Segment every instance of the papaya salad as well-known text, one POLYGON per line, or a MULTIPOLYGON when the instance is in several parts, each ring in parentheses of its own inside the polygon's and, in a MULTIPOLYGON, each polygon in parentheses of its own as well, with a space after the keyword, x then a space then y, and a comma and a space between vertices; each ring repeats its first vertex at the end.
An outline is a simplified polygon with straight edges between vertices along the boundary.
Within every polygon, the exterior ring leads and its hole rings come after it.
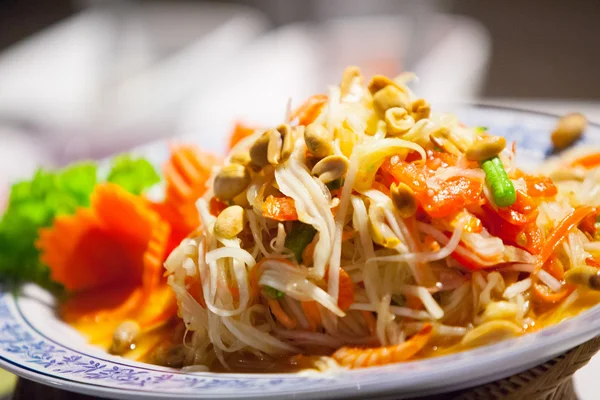
MULTIPOLYGON (((236 124, 226 158, 212 156, 191 145, 171 145, 171 156, 163 168, 164 199, 152 201, 145 191, 150 184, 131 190, 129 182, 155 182, 155 178, 139 179, 139 164, 115 170, 118 178, 94 180, 77 206, 39 222, 37 238, 29 242, 52 279, 67 290, 60 307, 62 318, 117 355, 192 371, 284 372, 363 368, 448 354, 523 335, 562 321, 600 303, 600 152, 573 150, 558 152, 536 174, 516 167, 516 145, 482 127, 466 127, 454 115, 433 113, 429 103, 406 86, 415 76, 406 72, 392 79, 376 75, 367 82, 356 67, 346 68, 339 86, 330 87, 326 94, 314 95, 296 109, 289 108, 281 124, 270 128, 236 124)), ((557 148, 569 147, 586 127, 581 115, 570 115, 551 136, 557 148)))
MULTIPOLYGON (((339 87, 331 87, 326 95, 316 95, 288 115, 284 124, 268 129, 248 130, 232 148, 223 165, 214 170, 205 194, 195 201, 201 224, 171 254, 164 265, 187 331, 181 344, 182 361, 193 368, 261 370, 280 369, 282 364, 320 369, 369 367, 462 350, 535 331, 600 301, 600 269, 597 214, 599 182, 595 167, 600 166, 598 155, 573 161, 566 169, 574 173, 555 182, 548 176, 523 172, 515 166, 515 145, 481 127, 467 128, 452 115, 432 113, 426 100, 416 97, 406 84, 413 76, 407 73, 393 79, 375 75, 366 86, 358 68, 346 68, 339 87)), ((563 173, 566 167, 559 162, 554 173, 563 173)))

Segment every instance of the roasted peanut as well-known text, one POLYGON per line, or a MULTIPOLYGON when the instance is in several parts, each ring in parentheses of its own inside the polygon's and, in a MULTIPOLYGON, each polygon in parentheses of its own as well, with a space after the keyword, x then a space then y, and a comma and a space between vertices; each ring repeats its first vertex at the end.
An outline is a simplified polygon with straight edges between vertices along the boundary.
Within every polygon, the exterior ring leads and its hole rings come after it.
POLYGON ((583 114, 577 113, 572 113, 564 116, 559 120, 556 128, 552 133, 551 137, 554 147, 558 149, 563 149, 568 147, 578 139, 580 138, 587 125, 587 119, 583 114))
POLYGON ((484 161, 492 158, 498 155, 506 146, 506 141, 504 137, 498 136, 487 136, 473 142, 466 150, 466 156, 468 160, 475 161, 484 161))
POLYGON ((413 190, 404 183, 397 184, 393 184, 390 188, 390 197, 394 206, 402 218, 407 218, 415 214, 418 206, 416 198, 413 190))
POLYGON ((387 77, 382 75, 375 75, 371 80, 368 86, 369 91, 373 95, 379 91, 387 86, 391 85, 394 86, 398 86, 394 81, 387 77))
POLYGON ((252 164, 256 165, 257 167, 261 168, 269 164, 268 155, 270 132, 266 131, 256 140, 249 150, 249 154, 252 164))
POLYGON ((214 234, 218 237, 229 239, 235 238, 240 233, 243 231, 245 224, 245 213, 243 208, 237 205, 228 207, 220 213, 215 222, 214 227, 214 234))
POLYGON ((221 169, 215 178, 213 188, 215 196, 219 199, 224 200, 230 200, 245 190, 250 183, 250 176, 248 170, 243 166, 235 163, 226 166, 221 169))
POLYGON ((332 155, 323 159, 316 164, 312 170, 312 174, 317 176, 322 182, 326 184, 335 180, 343 176, 347 172, 348 166, 348 162, 347 158, 343 156, 332 155))
POLYGON ((136 338, 140 332, 140 327, 138 323, 134 321, 130 320, 126 320, 117 327, 113 333, 112 344, 110 349, 111 353, 120 355, 125 353, 133 349, 134 342, 136 338))
POLYGON ((389 109, 385 113, 385 119, 387 133, 391 136, 397 136, 405 133, 413 127, 415 123, 415 121, 411 115, 403 108, 399 107, 394 107, 389 109))
POLYGON ((316 123, 312 123, 306 127, 304 134, 304 139, 308 150, 314 157, 323 158, 333 154, 332 136, 324 126, 316 123))
POLYGON ((391 108, 398 107, 406 109, 410 107, 410 104, 407 95, 398 86, 389 85, 376 92, 373 96, 373 102, 374 108, 380 117, 383 117, 386 111, 391 108))
POLYGON ((429 118, 431 111, 430 105, 426 100, 422 99, 418 99, 413 102, 411 107, 412 109, 412 116, 416 122, 422 119, 429 118))

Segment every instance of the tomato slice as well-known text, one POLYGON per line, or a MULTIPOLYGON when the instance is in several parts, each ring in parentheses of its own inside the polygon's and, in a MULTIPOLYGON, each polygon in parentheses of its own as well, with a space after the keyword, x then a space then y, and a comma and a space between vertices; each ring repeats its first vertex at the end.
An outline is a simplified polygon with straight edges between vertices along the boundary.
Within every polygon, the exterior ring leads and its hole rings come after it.
POLYGON ((492 207, 495 213, 504 220, 514 225, 523 226, 536 221, 539 212, 536 204, 530 196, 520 190, 516 190, 516 200, 514 204, 508 207, 492 207))
POLYGON ((501 238, 505 244, 510 244, 524 249, 533 254, 538 254, 542 247, 542 233, 538 226, 533 222, 523 226, 516 225, 512 224, 501 217, 493 208, 488 205, 482 206, 483 214, 479 216, 484 226, 491 235, 501 238))
POLYGON ((597 259, 592 257, 589 257, 585 259, 586 265, 591 266, 598 268, 600 268, 600 260, 597 259))
POLYGON ((446 161, 453 162, 450 155, 444 155, 445 160, 435 162, 433 158, 425 163, 411 163, 403 161, 398 157, 392 157, 382 164, 382 175, 385 181, 402 182, 409 186, 414 192, 419 204, 428 215, 434 218, 443 218, 471 204, 477 203, 483 190, 483 182, 465 176, 455 176, 439 183, 436 187, 429 187, 427 179, 433 177, 435 170, 429 167, 438 167, 450 165, 446 161))
POLYGON ((295 206, 295 201, 289 197, 276 197, 269 195, 262 205, 263 216, 267 218, 274 219, 278 221, 293 221, 298 220, 298 215, 295 206))
POLYGON ((209 202, 209 211, 213 216, 217 216, 224 210, 229 206, 225 203, 219 200, 215 197, 212 197, 209 202))
POLYGON ((527 194, 532 197, 536 198, 543 197, 554 197, 557 193, 557 189, 551 178, 546 176, 534 175, 529 175, 518 169, 514 172, 514 178, 522 178, 526 182, 527 188, 527 194))
POLYGON ((454 251, 451 255, 452 259, 453 258, 465 268, 471 271, 476 271, 481 270, 487 268, 487 266, 479 264, 478 262, 472 259, 471 258, 458 253, 459 252, 454 251))
POLYGON ((526 182, 527 186, 527 194, 533 197, 554 197, 558 192, 556 187, 553 182, 549 177, 543 176, 537 176, 525 175, 524 178, 526 182))

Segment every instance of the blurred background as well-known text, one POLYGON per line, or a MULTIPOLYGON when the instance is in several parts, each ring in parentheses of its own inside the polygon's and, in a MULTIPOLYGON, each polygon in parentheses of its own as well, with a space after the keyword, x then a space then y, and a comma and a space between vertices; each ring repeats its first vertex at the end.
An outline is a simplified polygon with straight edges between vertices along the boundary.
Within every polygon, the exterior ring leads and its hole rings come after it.
MULTIPOLYGON (((282 120, 289 97, 296 106, 311 94, 323 91, 327 84, 338 83, 345 65, 358 64, 367 76, 377 73, 391 75, 410 69, 421 77, 415 92, 437 104, 460 101, 485 102, 560 113, 579 111, 600 123, 600 1, 594 0, 561 1, 557 0, 500 1, 454 0, 247 0, 231 1, 55 0, 0 0, 0 208, 12 181, 30 175, 38 165, 57 166, 81 158, 99 158, 160 138, 191 135, 203 136, 211 149, 223 149, 226 136, 237 118, 269 124, 282 120)), ((0 386, 10 386, 10 379, 0 372, 0 386)))
POLYGON ((223 138, 237 117, 266 124, 280 121, 289 97, 295 105, 314 92, 324 91, 325 85, 338 82, 345 65, 358 64, 367 76, 376 73, 392 75, 404 70, 415 71, 421 79, 414 89, 435 104, 459 101, 483 101, 560 112, 572 110, 595 112, 600 106, 600 54, 598 50, 600 3, 596 0, 561 1, 547 0, 484 2, 473 0, 232 0, 217 2, 190 1, 96 0, 0 0, 0 193, 6 193, 7 183, 30 172, 39 164, 59 165, 79 158, 98 158, 158 138, 186 135, 205 135, 211 149, 223 148, 223 138))

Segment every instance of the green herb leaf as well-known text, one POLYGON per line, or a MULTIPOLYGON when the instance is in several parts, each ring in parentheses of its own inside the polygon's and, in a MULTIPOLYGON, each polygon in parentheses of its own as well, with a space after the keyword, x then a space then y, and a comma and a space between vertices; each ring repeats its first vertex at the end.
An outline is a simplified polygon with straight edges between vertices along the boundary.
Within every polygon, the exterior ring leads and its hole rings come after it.
POLYGON ((290 232, 286 237, 285 243, 285 247, 293 252, 298 263, 302 263, 302 254, 307 245, 312 241, 316 233, 315 227, 298 221, 295 221, 290 232))
POLYGON ((270 286, 263 286, 262 291, 265 296, 271 299, 277 299, 281 298, 285 296, 285 293, 282 292, 270 286))
POLYGON ((150 162, 142 158, 133 159, 130 155, 122 155, 114 158, 111 170, 106 181, 117 184, 126 190, 136 195, 140 195, 142 192, 160 181, 160 177, 150 162))

